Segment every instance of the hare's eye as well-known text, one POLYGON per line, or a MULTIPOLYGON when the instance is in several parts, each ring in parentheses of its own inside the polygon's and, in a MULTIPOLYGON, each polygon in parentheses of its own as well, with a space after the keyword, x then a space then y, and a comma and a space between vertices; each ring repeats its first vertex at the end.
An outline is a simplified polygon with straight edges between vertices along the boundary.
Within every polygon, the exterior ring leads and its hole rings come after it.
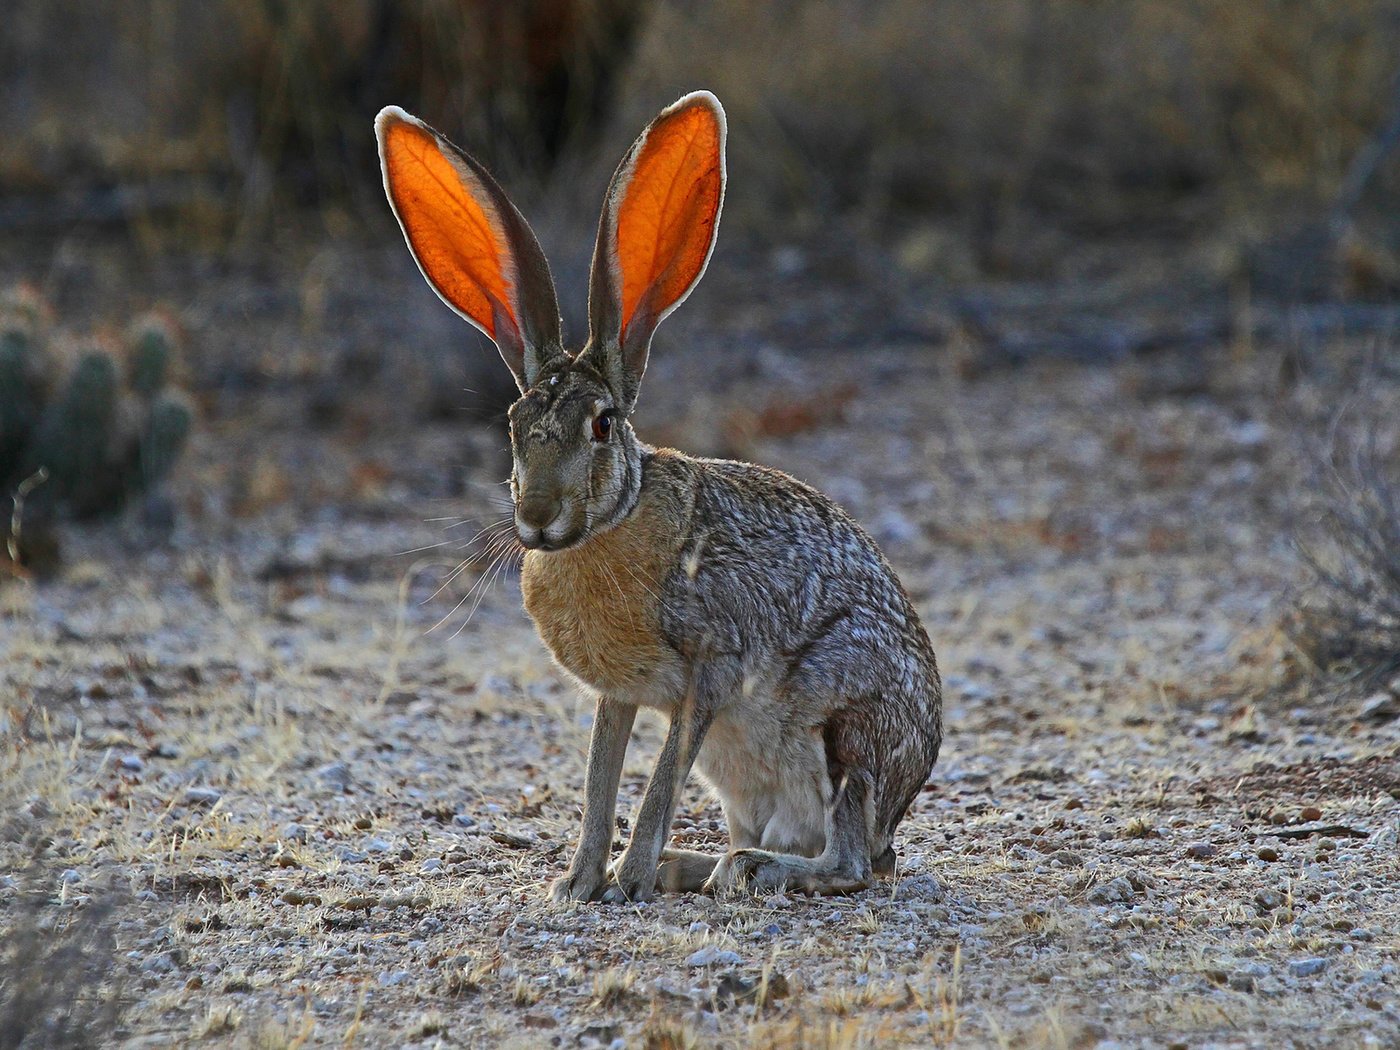
POLYGON ((613 420, 613 414, 612 410, 606 410, 592 420, 592 437, 595 442, 604 442, 608 441, 612 432, 613 420))

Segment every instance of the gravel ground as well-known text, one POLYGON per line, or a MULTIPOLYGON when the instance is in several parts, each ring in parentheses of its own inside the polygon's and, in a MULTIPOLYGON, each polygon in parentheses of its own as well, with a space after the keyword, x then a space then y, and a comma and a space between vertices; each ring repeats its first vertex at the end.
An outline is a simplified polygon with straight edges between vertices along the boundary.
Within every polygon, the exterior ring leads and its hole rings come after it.
MULTIPOLYGON (((1227 351, 1198 357, 1203 389, 1181 395, 1132 360, 1113 368, 1050 363, 976 375, 910 347, 809 364, 772 350, 764 366, 809 400, 785 415, 763 408, 717 420, 725 391, 658 395, 649 432, 701 452, 730 446, 816 483, 844 503, 881 541, 922 611, 948 685, 945 752, 899 833, 897 879, 846 899, 670 897, 636 907, 551 907, 543 888, 564 867, 577 829, 589 712, 551 666, 522 611, 514 574, 471 566, 444 584, 476 528, 501 516, 499 487, 454 481, 453 464, 486 464, 473 477, 504 475, 501 431, 438 423, 397 439, 363 440, 227 421, 201 435, 191 473, 205 480, 172 544, 150 547, 130 524, 69 537, 67 569, 54 582, 0 585, 4 843, 1 910, 11 945, 26 927, 39 930, 35 1015, 119 1005, 104 1045, 762 1046, 1383 1047, 1400 1045, 1400 701, 1346 696, 1308 674, 1282 627, 1299 573, 1282 524, 1290 477, 1278 405, 1261 396, 1253 363, 1227 351)), ((689 848, 723 849, 719 809, 692 786, 681 805, 674 839, 689 848)), ((620 827, 638 802, 661 726, 640 723, 624 774, 620 827)))

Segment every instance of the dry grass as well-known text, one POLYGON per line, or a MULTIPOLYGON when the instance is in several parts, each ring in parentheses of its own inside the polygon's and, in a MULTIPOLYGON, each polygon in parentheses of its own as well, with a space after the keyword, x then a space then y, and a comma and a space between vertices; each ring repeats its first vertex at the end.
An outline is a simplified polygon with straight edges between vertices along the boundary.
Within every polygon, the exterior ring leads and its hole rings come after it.
POLYGON ((1335 418, 1328 445, 1316 464, 1296 540, 1314 579, 1302 595, 1295 638, 1315 663, 1367 687, 1400 679, 1400 434, 1396 431, 1393 404, 1359 397, 1335 418))
POLYGON ((177 213, 182 231, 244 241, 268 235, 287 223, 289 204, 326 203, 325 221, 342 229, 346 202, 377 195, 371 117, 390 101, 423 110, 453 135, 473 141, 503 174, 536 177, 606 106, 638 24, 638 0, 584 0, 504 5, 448 0, 383 5, 369 0, 315 0, 305 3, 157 0, 99 9, 71 0, 20 0, 0 28, 0 57, 7 72, 0 84, 0 115, 23 132, 0 145, 0 185, 19 190, 76 190, 62 207, 11 218, 42 225, 57 220, 131 221, 142 237, 156 236, 150 220, 177 213), (102 191, 115 178, 123 193, 102 191))
POLYGON ((1334 194, 1353 154, 1383 123, 1400 26, 1384 0, 1264 5, 1214 0, 1141 0, 1103 5, 1070 0, 974 4, 910 0, 865 4, 842 0, 760 8, 732 0, 697 6, 668 5, 659 10, 638 52, 632 113, 685 86, 705 82, 730 108, 736 188, 730 209, 794 214, 812 224, 837 211, 857 211, 876 219, 901 212, 957 209, 974 222, 996 226, 1027 205, 1110 223, 1142 220, 1185 193, 1232 187, 1260 203, 1259 189, 1334 194))
POLYGON ((1246 4, 1222 0, 1133 0, 1109 5, 1070 0, 967 4, 946 0, 824 0, 796 5, 638 3, 634 0, 574 0, 506 5, 437 0, 391 5, 356 2, 259 3, 152 0, 98 11, 78 2, 27 0, 0 27, 0 56, 12 73, 0 89, 0 112, 13 132, 0 147, 0 185, 29 189, 131 180, 126 198, 93 196, 85 208, 115 220, 180 211, 192 228, 262 234, 280 202, 332 202, 325 219, 340 229, 345 202, 382 221, 368 118, 387 101, 414 107, 481 153, 522 193, 561 159, 566 184, 604 141, 607 168, 638 125, 670 97, 699 85, 714 88, 730 107, 735 187, 730 217, 767 234, 821 222, 835 210, 874 219, 955 209, 985 232, 1013 222, 1025 206, 1110 224, 1151 215, 1183 197, 1219 189, 1259 201, 1260 192, 1335 194, 1353 155, 1384 121, 1400 26, 1387 0, 1246 4))

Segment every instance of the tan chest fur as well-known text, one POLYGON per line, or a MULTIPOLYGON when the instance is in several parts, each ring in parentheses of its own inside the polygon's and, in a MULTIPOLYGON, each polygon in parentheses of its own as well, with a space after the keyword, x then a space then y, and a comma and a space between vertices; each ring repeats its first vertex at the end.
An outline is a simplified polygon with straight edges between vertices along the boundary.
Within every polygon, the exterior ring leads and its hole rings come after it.
POLYGON ((638 688, 661 667, 675 661, 676 653, 660 638, 660 594, 667 571, 675 564, 681 537, 677 522, 661 507, 662 500, 645 495, 625 522, 575 548, 557 552, 530 551, 525 556, 521 576, 524 604, 540 635, 559 663, 588 685, 605 692, 625 692, 638 688))

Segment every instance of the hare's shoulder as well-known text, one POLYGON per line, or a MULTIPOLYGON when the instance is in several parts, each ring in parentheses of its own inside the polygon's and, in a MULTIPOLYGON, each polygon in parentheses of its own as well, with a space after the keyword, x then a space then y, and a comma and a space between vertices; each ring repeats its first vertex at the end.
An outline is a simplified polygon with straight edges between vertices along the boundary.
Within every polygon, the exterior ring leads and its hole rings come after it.
POLYGON ((697 477, 692 529, 696 534, 715 538, 726 537, 751 557, 770 555, 777 549, 806 549, 810 554, 823 556, 817 560, 858 561, 873 569, 883 568, 883 557, 872 539, 841 506, 820 490, 781 470, 742 461, 711 459, 690 460, 697 477))

